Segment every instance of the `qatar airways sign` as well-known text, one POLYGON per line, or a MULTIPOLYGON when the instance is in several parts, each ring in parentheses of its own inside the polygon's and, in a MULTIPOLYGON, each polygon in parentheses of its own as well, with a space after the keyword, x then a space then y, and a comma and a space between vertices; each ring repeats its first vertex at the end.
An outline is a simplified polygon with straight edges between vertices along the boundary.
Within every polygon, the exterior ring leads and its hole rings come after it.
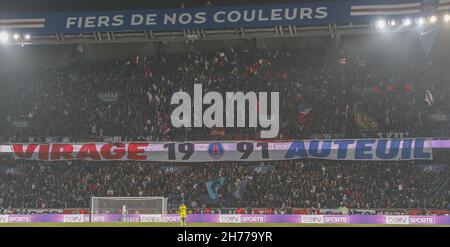
POLYGON ((19 29, 33 33, 70 33, 124 31, 160 30, 206 29, 248 27, 265 27, 281 25, 325 25, 350 18, 350 8, 349 4, 336 3, 331 1, 327 2, 297 3, 265 5, 229 6, 219 7, 156 9, 125 10, 109 11, 87 12, 40 13, 22 14, 5 14, 0 17, 0 28, 2 22, 8 23, 14 21, 14 25, 3 25, 9 29, 19 29))

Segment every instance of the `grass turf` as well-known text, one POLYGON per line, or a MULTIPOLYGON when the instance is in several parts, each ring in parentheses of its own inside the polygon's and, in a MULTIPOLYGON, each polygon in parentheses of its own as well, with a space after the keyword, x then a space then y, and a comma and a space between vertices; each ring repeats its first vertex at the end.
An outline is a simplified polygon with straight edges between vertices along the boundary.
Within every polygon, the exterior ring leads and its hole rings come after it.
MULTIPOLYGON (((371 224, 311 224, 289 223, 191 223, 186 227, 425 227, 450 227, 450 225, 393 225, 371 224)), ((0 224, 0 227, 182 227, 177 223, 166 223, 122 222, 99 222, 93 223, 89 222, 83 223, 52 223, 40 222, 38 223, 4 223, 0 224)))

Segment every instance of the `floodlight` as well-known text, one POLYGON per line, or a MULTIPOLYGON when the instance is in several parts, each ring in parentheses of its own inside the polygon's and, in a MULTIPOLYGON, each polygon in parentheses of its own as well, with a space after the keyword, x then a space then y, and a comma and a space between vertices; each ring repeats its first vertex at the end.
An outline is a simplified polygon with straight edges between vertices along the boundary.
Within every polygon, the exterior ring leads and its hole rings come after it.
POLYGON ((9 34, 7 32, 3 31, 1 31, 0 34, 0 42, 8 42, 9 40, 9 34))
POLYGON ((403 20, 404 27, 405 26, 410 26, 411 24, 411 19, 407 18, 403 20))
POLYGON ((381 19, 377 21, 376 24, 377 28, 382 29, 384 29, 386 26, 386 21, 382 19, 381 19))
POLYGON ((421 17, 417 19, 417 24, 420 26, 425 24, 425 19, 422 17, 421 17))
POLYGON ((450 15, 449 14, 445 14, 447 15, 444 15, 444 21, 446 22, 450 22, 450 15))
POLYGON ((437 17, 433 15, 433 17, 432 15, 429 19, 431 23, 435 23, 437 21, 437 17))

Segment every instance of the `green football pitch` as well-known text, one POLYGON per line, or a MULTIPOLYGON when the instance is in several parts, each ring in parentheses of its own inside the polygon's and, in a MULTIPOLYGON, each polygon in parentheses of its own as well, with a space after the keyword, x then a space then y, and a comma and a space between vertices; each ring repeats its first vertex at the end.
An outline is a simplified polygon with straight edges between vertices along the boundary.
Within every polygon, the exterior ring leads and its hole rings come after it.
MULTIPOLYGON (((186 227, 425 227, 449 227, 450 225, 392 225, 370 224, 310 224, 288 223, 191 223, 186 227)), ((182 227, 177 223, 151 223, 129 222, 121 222, 99 223, 93 223, 89 222, 83 223, 43 223, 4 223, 0 224, 0 227, 182 227)))

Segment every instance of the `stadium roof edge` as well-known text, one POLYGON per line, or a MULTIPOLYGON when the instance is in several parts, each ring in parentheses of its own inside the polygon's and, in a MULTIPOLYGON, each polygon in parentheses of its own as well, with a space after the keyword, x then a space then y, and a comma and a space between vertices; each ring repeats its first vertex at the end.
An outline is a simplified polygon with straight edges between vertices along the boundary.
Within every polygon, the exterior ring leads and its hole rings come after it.
MULTIPOLYGON (((118 32, 99 32, 68 34, 59 33, 49 34, 38 34, 32 35, 32 38, 28 40, 10 41, 10 45, 50 45, 73 44, 82 44, 131 43, 152 42, 177 41, 181 42, 185 41, 206 40, 230 40, 241 39, 264 38, 278 38, 321 37, 328 36, 333 37, 339 35, 355 35, 375 33, 379 32, 373 26, 368 24, 352 25, 334 25, 314 26, 310 27, 292 26, 277 26, 265 28, 244 28, 222 29, 203 29, 189 30, 167 31, 154 31, 150 30, 142 31, 118 32)), ((399 30, 393 32, 403 32, 412 30, 399 30)))

